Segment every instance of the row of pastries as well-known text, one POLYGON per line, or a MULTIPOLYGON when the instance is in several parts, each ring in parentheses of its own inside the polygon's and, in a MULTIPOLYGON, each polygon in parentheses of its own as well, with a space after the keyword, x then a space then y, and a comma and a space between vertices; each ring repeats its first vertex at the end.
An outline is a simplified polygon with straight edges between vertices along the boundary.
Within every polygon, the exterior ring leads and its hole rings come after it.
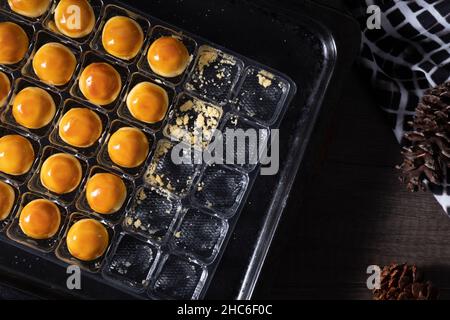
MULTIPOLYGON (((74 78, 78 63, 76 56, 69 46, 56 42, 48 42, 36 49, 30 56, 33 72, 42 83, 56 87, 66 85, 74 78)), ((36 86, 29 86, 12 95, 9 103, 13 119, 18 125, 31 131, 43 128, 51 124, 57 112, 57 106, 51 94, 46 90, 36 86)), ((104 107, 117 100, 125 84, 113 64, 105 62, 93 62, 80 70, 77 86, 86 100, 99 107, 104 107)), ((139 54, 144 46, 145 36, 140 24, 128 16, 113 16, 102 26, 101 41, 104 50, 110 55, 122 60, 131 60, 139 54)), ((80 149, 88 148, 98 142, 105 129, 100 116, 90 108, 80 106, 69 109, 57 122, 59 138, 70 146, 80 149)), ((68 153, 52 154, 39 165, 39 180, 43 187, 57 195, 69 194, 81 186, 83 169, 78 158, 68 153)), ((91 210, 101 215, 114 214, 122 208, 128 196, 126 185, 119 175, 104 172, 90 176, 86 183, 84 194, 91 210)), ((94 219, 86 218, 74 223, 68 231, 66 239, 67 248, 72 256, 83 261, 91 261, 103 256, 110 240, 106 226, 94 219)), ((151 43, 146 54, 146 61, 153 72, 162 78, 174 78, 184 73, 191 60, 189 51, 180 39, 170 36, 162 36, 151 43)), ((145 81, 136 84, 127 94, 125 104, 132 117, 146 124, 158 123, 165 118, 169 105, 168 91, 157 84, 145 81)), ((150 151, 150 141, 142 130, 132 127, 122 127, 111 134, 107 143, 107 153, 113 163, 122 168, 136 168, 144 164, 150 151)), ((20 210, 19 225, 22 232, 31 239, 39 240, 53 238, 60 229, 63 217, 57 204, 47 199, 36 199, 28 203, 20 210)), ((89 0, 60 0, 54 11, 54 30, 73 39, 83 38, 93 33, 97 19, 89 0), (73 13, 73 5, 78 6, 81 20, 75 29, 70 17, 73 13)), ((5 134, 0 139, 0 171, 13 177, 26 174, 32 169, 37 157, 35 148, 29 138, 16 134, 5 134)), ((0 22, 0 65, 13 66, 26 58, 30 48, 31 38, 18 22, 0 22)), ((16 13, 29 18, 36 18, 46 14, 51 4, 51 0, 8 0, 9 8, 16 13)), ((18 200, 15 190, 5 182, 0 182, 0 221, 8 218, 18 200)), ((0 106, 6 103, 11 91, 11 81, 6 73, 0 71, 0 106)))

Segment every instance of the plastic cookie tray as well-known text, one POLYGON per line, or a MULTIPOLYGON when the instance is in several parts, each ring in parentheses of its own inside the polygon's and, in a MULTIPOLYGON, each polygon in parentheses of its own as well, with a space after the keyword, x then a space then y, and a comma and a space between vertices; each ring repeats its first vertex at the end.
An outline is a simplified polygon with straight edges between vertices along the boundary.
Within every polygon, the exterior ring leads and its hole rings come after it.
MULTIPOLYGON (((97 20, 93 33, 84 38, 75 40, 54 32, 50 24, 57 1, 53 1, 51 8, 43 17, 31 20, 10 12, 6 0, 1 0, 0 21, 12 21, 22 26, 30 38, 30 47, 24 60, 15 65, 0 67, 10 77, 12 88, 7 102, 2 108, 0 134, 16 133, 30 139, 35 149, 36 159, 32 168, 26 175, 16 177, 0 174, 2 180, 15 188, 16 203, 10 216, 2 222, 2 240, 16 244, 19 250, 26 250, 42 258, 57 263, 79 265, 85 274, 138 297, 162 299, 197 299, 202 297, 212 276, 246 199, 259 172, 257 164, 174 164, 169 155, 179 140, 194 134, 195 122, 200 116, 208 125, 208 130, 246 129, 253 128, 262 132, 261 139, 270 140, 270 129, 279 124, 296 90, 296 86, 286 75, 150 16, 116 3, 91 0, 97 20), (75 53, 78 65, 73 79, 65 87, 52 87, 40 82, 30 64, 38 47, 49 42, 63 43, 75 53), (16 92, 30 85, 41 87, 51 94, 57 105, 57 112, 51 125, 36 131, 26 129, 17 124, 11 114, 11 104, 16 92), (128 16, 138 22, 145 34, 145 42, 138 57, 130 61, 120 60, 106 53, 101 44, 101 33, 106 20, 117 15, 128 16), (105 107, 90 104, 81 93, 77 80, 86 65, 95 61, 107 61, 121 74, 123 87, 118 100, 105 107), (109 249, 101 258, 88 263, 76 259, 70 255, 66 245, 66 234, 71 224, 84 217, 92 217, 105 225, 110 235, 109 249), (60 197, 46 190, 39 181, 39 172, 42 162, 51 155, 61 151, 74 155, 82 164, 84 178, 79 188, 70 194, 60 197), (64 143, 58 136, 58 123, 64 113, 75 106, 87 107, 99 115, 104 125, 104 131, 99 141, 92 147, 85 149, 76 149, 64 143), (145 132, 151 144, 151 150, 144 165, 132 170, 123 169, 113 164, 107 153, 106 146, 110 135, 124 126, 136 127, 145 132), (126 107, 125 102, 129 90, 142 81, 150 81, 164 87, 169 94, 170 106, 165 119, 157 124, 147 125, 133 118, 126 107), (98 172, 113 172, 125 181, 128 198, 121 210, 112 215, 98 215, 90 209, 85 196, 85 184, 89 177, 98 172), (63 217, 60 230, 52 239, 38 241, 27 238, 18 227, 18 218, 23 206, 35 198, 49 199, 58 205, 63 217), (160 36, 175 36, 186 45, 191 56, 190 66, 180 77, 168 79, 159 77, 149 69, 146 56, 150 44, 160 36)), ((247 144, 244 148, 235 151, 253 157, 257 151, 247 144)), ((204 135, 198 145, 201 149, 210 146, 211 136, 204 135)))

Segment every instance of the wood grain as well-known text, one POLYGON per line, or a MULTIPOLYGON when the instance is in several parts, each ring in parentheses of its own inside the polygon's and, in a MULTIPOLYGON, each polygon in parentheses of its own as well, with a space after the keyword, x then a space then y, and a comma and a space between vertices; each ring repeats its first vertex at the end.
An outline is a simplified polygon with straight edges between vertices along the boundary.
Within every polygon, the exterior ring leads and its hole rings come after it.
POLYGON ((450 277, 450 219, 443 212, 430 193, 409 194, 399 181, 395 167, 400 161, 399 147, 382 113, 376 106, 364 79, 360 78, 355 67, 350 76, 329 126, 316 130, 330 130, 328 142, 322 146, 317 146, 322 154, 310 185, 304 195, 298 194, 294 191, 290 198, 290 202, 262 274, 260 283, 256 293, 257 298, 316 299, 368 299, 372 296, 365 286, 367 266, 373 264, 382 265, 394 262, 407 262, 424 268, 427 276, 439 287, 443 288, 441 297, 449 297, 450 277))

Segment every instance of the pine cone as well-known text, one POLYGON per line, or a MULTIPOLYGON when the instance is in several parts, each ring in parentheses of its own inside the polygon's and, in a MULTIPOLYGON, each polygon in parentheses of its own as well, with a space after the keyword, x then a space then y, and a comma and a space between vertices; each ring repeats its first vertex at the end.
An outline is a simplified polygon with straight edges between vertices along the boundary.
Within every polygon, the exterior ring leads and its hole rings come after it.
POLYGON ((439 292, 429 281, 425 282, 424 283, 422 274, 420 273, 415 265, 411 266, 404 264, 392 264, 392 265, 384 267, 381 273, 381 280, 380 289, 373 290, 373 294, 374 300, 437 300, 439 292))
POLYGON ((405 161, 397 168, 402 170, 400 180, 407 184, 408 190, 412 191, 425 190, 427 187, 427 183, 441 185, 445 177, 446 168, 449 167, 450 153, 450 118, 449 114, 450 108, 450 81, 435 88, 426 91, 416 110, 416 116, 411 124, 413 131, 405 133, 404 137, 407 142, 402 152, 405 161))

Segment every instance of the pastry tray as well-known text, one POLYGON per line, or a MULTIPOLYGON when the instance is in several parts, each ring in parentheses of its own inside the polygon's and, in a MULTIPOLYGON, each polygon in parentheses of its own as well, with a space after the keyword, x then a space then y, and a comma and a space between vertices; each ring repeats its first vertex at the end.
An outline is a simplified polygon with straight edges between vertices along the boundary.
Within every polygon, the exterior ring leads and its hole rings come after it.
MULTIPOLYGON (((285 34, 278 34, 286 48, 268 48, 260 44, 266 51, 266 65, 225 48, 230 46, 214 44, 195 34, 197 30, 184 30, 158 18, 158 2, 162 13, 169 5, 158 1, 142 11, 129 5, 139 5, 130 1, 123 3, 107 0, 91 0, 97 19, 94 34, 76 41, 54 33, 48 28, 55 4, 41 19, 28 20, 8 12, 6 1, 1 0, 0 19, 16 22, 23 26, 32 40, 29 53, 22 63, 3 70, 10 75, 13 85, 10 101, 18 89, 30 85, 40 86, 54 95, 59 110, 51 126, 38 132, 28 131, 15 124, 9 113, 8 102, 2 111, 1 133, 16 132, 32 140, 38 156, 31 174, 17 178, 2 175, 2 179, 14 185, 19 200, 11 216, 2 224, 1 247, 9 248, 0 259, 1 268, 44 286, 49 286, 60 292, 84 298, 104 298, 127 297, 159 299, 197 299, 205 297, 237 223, 253 224, 248 220, 254 210, 268 209, 274 220, 265 222, 276 225, 300 161, 332 71, 335 53, 333 40, 325 29, 307 17, 295 22, 285 16, 281 26, 272 21, 285 34), (187 110, 217 121, 217 130, 225 133, 227 129, 257 129, 261 134, 261 140, 270 141, 276 129, 280 127, 280 170, 274 176, 260 176, 260 164, 224 165, 192 164, 175 166, 168 157, 180 138, 173 129, 186 114, 186 103, 203 107, 187 110), (72 49, 78 58, 78 66, 71 83, 63 88, 53 88, 41 83, 29 66, 36 48, 49 41, 61 42, 72 49), (102 117, 106 129, 97 146, 82 151, 66 146, 55 134, 58 122, 63 113, 76 104, 90 108, 102 117), (16 226, 22 204, 37 197, 51 199, 59 205, 65 218, 60 233, 44 245, 27 239, 16 226), (84 180, 77 192, 66 198, 60 198, 45 190, 36 178, 42 160, 54 153, 62 151, 73 154, 83 163, 84 180), (136 59, 124 62, 105 53, 100 40, 102 27, 108 18, 117 15, 126 15, 136 20, 147 34, 144 47, 136 59), (118 101, 104 108, 89 104, 78 89, 77 78, 85 66, 94 61, 107 61, 120 72, 124 86, 118 101), (65 245, 65 235, 69 226, 82 217, 91 217, 100 221, 106 226, 111 236, 110 247, 101 259, 88 263, 72 258, 65 245), (126 183, 129 199, 118 213, 108 216, 94 214, 85 201, 84 188, 87 177, 98 172, 112 172, 121 176, 126 183), (105 149, 110 134, 124 126, 133 126, 143 130, 153 146, 144 166, 136 170, 125 170, 113 165, 105 149), (170 106, 165 120, 152 126, 140 123, 127 112, 124 101, 129 90, 140 81, 151 81, 162 86, 169 92, 170 106), (146 63, 145 54, 151 42, 163 35, 175 36, 185 43, 192 57, 186 73, 174 79, 163 79, 154 74, 146 63), (83 289, 71 291, 65 287, 66 269, 69 264, 79 265, 83 271, 83 289), (276 50, 282 50, 289 60, 296 58, 295 66, 302 69, 301 76, 294 82, 289 76, 269 66, 280 67, 289 72, 276 50)), ((241 10, 255 11, 262 18, 270 13, 262 8, 244 3, 241 10)), ((266 238, 253 251, 268 250, 271 235, 266 233, 266 238)), ((191 9, 199 4, 192 0, 192 4, 179 3, 175 10, 191 9)), ((277 38, 274 30, 269 30, 267 40, 275 42, 277 38)), ((247 146, 241 153, 254 155, 255 151, 247 146)), ((222 10, 231 10, 237 5, 228 3, 222 10)), ((259 225, 261 221, 254 220, 254 228, 269 228, 259 225)), ((208 146, 211 141, 206 138, 200 148, 208 146)), ((191 124, 184 124, 188 132, 191 124)), ((255 278, 260 270, 254 270, 255 278)))

